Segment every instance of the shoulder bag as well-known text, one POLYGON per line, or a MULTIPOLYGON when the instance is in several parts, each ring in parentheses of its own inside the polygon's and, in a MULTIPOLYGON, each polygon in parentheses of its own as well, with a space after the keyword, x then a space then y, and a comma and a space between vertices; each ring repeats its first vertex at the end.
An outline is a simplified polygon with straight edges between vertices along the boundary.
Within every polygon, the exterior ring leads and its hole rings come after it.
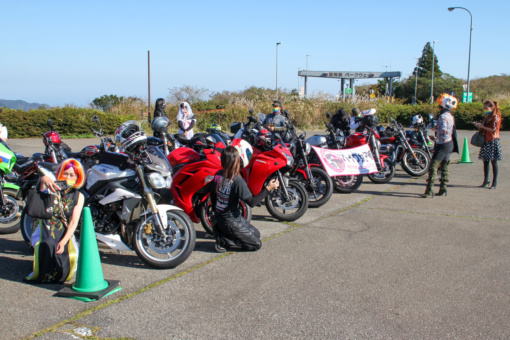
POLYGON ((485 141, 485 137, 483 133, 479 131, 478 130, 471 138, 471 139, 470 143, 474 146, 478 147, 482 147, 484 145, 485 141))

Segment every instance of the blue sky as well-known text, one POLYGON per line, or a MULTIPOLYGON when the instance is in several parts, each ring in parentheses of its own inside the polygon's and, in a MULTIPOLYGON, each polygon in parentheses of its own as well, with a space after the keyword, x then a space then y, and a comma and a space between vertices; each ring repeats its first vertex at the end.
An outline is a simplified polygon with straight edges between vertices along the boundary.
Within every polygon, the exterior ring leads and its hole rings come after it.
MULTIPOLYGON (((151 50, 151 98, 167 97, 169 88, 189 85, 214 91, 238 91, 250 86, 275 88, 276 42, 281 42, 278 51, 278 84, 280 88, 292 89, 298 86, 297 69, 305 69, 307 53, 309 70, 354 71, 401 71, 404 77, 409 76, 426 42, 436 40, 435 51, 442 71, 466 80, 467 72, 470 18, 468 12, 458 9, 450 13, 446 8, 458 6, 468 8, 473 16, 473 28, 471 58, 471 79, 509 73, 510 0, 491 1, 351 1, 192 1, 13 1, 1 0, 0 5, 0 99, 18 99, 58 106, 68 104, 86 106, 95 98, 105 94, 147 98, 147 51, 151 50)), ((338 80, 310 78, 308 91, 338 92, 338 80)), ((357 81, 361 85, 367 81, 357 81)))

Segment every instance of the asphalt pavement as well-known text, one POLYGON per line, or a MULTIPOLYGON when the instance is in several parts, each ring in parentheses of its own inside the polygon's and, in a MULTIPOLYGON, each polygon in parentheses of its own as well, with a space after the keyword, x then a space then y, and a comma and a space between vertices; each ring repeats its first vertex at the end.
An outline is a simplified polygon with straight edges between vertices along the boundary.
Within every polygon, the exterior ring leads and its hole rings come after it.
MULTIPOLYGON (((478 187, 483 181, 482 163, 477 158, 477 148, 469 146, 471 164, 458 164, 461 155, 453 154, 448 196, 423 199, 418 196, 424 192, 426 176, 413 179, 398 166, 395 178, 389 184, 374 184, 365 178, 359 190, 351 194, 335 193, 324 207, 309 210, 303 217, 292 223, 282 223, 273 219, 264 207, 254 209, 253 223, 261 232, 264 242, 260 251, 219 254, 214 251, 214 243, 197 223, 197 242, 195 250, 186 262, 173 270, 155 270, 144 265, 133 252, 100 251, 104 278, 121 280, 122 291, 97 301, 88 303, 54 296, 62 285, 30 285, 21 281, 32 269, 32 255, 19 233, 0 236, 0 289, 1 293, 0 324, 3 339, 34 337, 42 339, 74 339, 92 335, 98 338, 171 339, 262 339, 285 338, 328 339, 349 338, 366 339, 453 338, 464 339, 479 338, 510 339, 510 191, 509 175, 510 132, 501 132, 504 161, 499 164, 499 182, 496 191, 478 187)), ((13 149, 26 155, 41 150, 40 140, 8 140, 13 149)), ((74 150, 92 144, 92 140, 65 140, 74 150)), ((474 131, 459 131, 459 143, 462 151, 464 137, 470 138, 474 131)))

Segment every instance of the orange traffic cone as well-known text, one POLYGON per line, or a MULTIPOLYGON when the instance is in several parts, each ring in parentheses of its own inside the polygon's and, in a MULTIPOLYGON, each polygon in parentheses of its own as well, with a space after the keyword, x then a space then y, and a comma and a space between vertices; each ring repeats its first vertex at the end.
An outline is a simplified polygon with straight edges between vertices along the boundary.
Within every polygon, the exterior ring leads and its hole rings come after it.
POLYGON ((75 284, 65 287, 57 293, 58 296, 69 297, 84 301, 93 301, 121 290, 120 281, 112 280, 104 280, 103 275, 98 247, 93 224, 90 208, 86 207, 83 210, 83 216, 80 240, 79 254, 75 284))

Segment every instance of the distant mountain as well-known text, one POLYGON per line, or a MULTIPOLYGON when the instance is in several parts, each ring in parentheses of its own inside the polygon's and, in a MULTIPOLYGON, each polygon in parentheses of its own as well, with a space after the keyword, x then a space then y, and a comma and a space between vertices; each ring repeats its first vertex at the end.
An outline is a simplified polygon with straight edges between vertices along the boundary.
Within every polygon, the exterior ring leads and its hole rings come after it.
POLYGON ((14 109, 20 109, 26 111, 30 110, 31 109, 37 109, 41 107, 48 108, 52 107, 46 104, 32 103, 31 103, 21 100, 8 100, 0 99, 0 107, 4 107, 14 109))

